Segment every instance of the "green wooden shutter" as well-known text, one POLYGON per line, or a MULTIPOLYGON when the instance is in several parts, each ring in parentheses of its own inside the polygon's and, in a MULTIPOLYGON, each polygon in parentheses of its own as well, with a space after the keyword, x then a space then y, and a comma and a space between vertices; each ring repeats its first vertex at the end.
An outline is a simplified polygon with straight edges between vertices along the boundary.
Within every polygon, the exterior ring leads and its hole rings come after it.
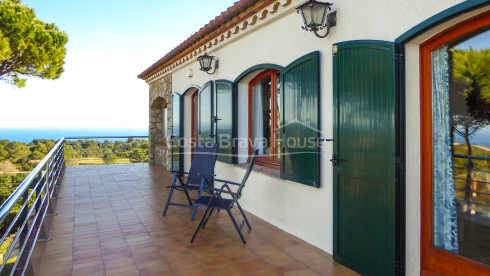
POLYGON ((318 187, 320 186, 319 173, 319 148, 317 142, 320 135, 319 104, 319 52, 317 51, 299 58, 282 70, 280 78, 281 84, 281 148, 282 152, 281 159, 281 177, 287 179, 308 185, 318 187))
POLYGON ((396 226, 395 203, 395 148, 396 144, 395 129, 395 63, 393 43, 382 41, 350 41, 334 45, 334 146, 333 150, 338 162, 334 169, 333 201, 334 205, 334 259, 364 275, 395 275, 395 230, 396 226))
POLYGON ((213 82, 211 81, 204 85, 202 89, 198 93, 198 143, 213 143, 215 134, 214 131, 214 123, 213 119, 214 115, 214 91, 213 82))
POLYGON ((234 117, 233 106, 233 83, 225 80, 217 80, 215 83, 216 90, 215 94, 216 134, 216 141, 219 145, 218 154, 218 160, 223 162, 232 163, 233 159, 233 149, 232 145, 233 133, 233 121, 234 117))
POLYGON ((181 150, 179 142, 181 135, 181 118, 182 120, 181 111, 181 96, 177 93, 173 93, 172 98, 172 123, 171 146, 171 150, 172 170, 181 171, 181 150))

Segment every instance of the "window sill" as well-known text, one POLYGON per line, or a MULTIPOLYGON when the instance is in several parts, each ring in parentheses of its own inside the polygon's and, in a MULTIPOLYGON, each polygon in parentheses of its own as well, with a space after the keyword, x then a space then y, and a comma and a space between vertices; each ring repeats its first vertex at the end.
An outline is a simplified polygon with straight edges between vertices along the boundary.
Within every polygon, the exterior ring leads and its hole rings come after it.
MULTIPOLYGON (((269 176, 270 176, 281 179, 280 178, 280 171, 279 169, 275 169, 268 167, 256 164, 255 164, 253 169, 252 171, 263 174, 269 176)), ((235 166, 246 169, 248 168, 249 163, 244 163, 240 164, 235 164, 235 166)))

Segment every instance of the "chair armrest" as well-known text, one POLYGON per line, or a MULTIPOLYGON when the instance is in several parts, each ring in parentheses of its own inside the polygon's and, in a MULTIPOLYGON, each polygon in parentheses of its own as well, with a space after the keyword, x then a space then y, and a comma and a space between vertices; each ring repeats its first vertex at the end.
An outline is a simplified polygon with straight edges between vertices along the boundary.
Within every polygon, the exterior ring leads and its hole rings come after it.
POLYGON ((189 174, 189 172, 182 171, 178 171, 172 170, 168 172, 173 173, 178 173, 185 174, 189 174))
POLYGON ((214 181, 216 181, 228 184, 237 185, 238 185, 238 186, 242 184, 226 180, 218 179, 215 178, 214 181))
POLYGON ((180 189, 178 188, 183 189, 188 189, 189 187, 193 187, 198 188, 201 186, 199 185, 191 184, 181 185, 179 186, 175 184, 171 185, 165 187, 169 188, 173 188, 171 187, 175 188, 180 189))
POLYGON ((189 172, 180 171, 176 171, 172 170, 173 171, 169 171, 170 173, 177 174, 189 174, 189 172))

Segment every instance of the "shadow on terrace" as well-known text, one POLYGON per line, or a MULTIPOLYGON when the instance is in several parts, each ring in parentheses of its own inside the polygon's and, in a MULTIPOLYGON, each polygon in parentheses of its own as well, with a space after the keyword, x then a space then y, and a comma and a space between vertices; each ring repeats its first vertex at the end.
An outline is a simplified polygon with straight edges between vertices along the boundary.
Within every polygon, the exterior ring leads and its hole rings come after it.
MULTIPOLYGON (((182 275, 190 274, 215 275, 356 275, 352 271, 334 262, 332 256, 252 215, 247 213, 253 229, 243 231, 248 244, 243 245, 227 214, 223 212, 214 214, 205 230, 200 232, 192 245, 189 241, 205 208, 199 208, 195 221, 190 221, 192 209, 169 207, 166 217, 162 217, 162 212, 168 193, 166 186, 171 184, 172 176, 164 167, 146 163, 64 167, 62 139, 32 173, 24 182, 31 181, 29 185, 19 185, 20 194, 25 196, 25 191, 38 191, 27 201, 20 196, 16 198, 19 203, 31 201, 18 217, 18 223, 27 226, 17 231, 17 244, 11 253, 17 255, 15 266, 6 264, 8 255, 2 266, 2 275, 19 275, 23 274, 46 275, 182 275)), ((183 192, 173 196, 185 202, 183 192)), ((8 206, 2 205, 2 216, 8 206)))

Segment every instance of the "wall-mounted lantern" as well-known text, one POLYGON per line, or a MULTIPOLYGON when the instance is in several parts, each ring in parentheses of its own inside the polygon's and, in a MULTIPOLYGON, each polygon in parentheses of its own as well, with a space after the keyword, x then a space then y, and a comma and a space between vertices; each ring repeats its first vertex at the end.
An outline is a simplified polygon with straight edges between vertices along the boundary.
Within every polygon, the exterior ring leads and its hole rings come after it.
POLYGON ((200 65, 200 70, 205 72, 210 75, 215 73, 217 68, 219 67, 219 61, 217 60, 216 59, 215 64, 213 72, 209 72, 212 68, 212 61, 214 60, 214 56, 210 56, 206 53, 204 53, 204 55, 198 57, 197 59, 200 65))
POLYGON ((301 14, 303 18, 304 24, 302 28, 309 31, 313 31, 317 37, 322 38, 326 37, 330 33, 330 28, 336 25, 336 11, 332 9, 333 3, 314 1, 316 0, 311 0, 297 8, 297 12, 301 14), (322 35, 317 32, 326 28, 326 33, 322 35))

